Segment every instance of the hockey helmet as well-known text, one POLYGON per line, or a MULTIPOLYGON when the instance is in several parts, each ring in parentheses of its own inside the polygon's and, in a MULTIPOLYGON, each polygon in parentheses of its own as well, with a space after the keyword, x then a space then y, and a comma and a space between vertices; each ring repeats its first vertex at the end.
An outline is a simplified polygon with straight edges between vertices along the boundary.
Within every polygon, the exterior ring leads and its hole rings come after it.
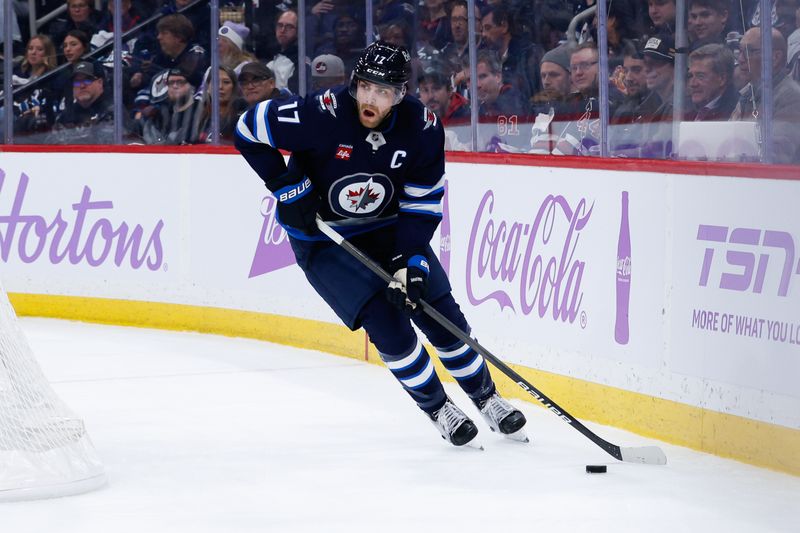
POLYGON ((350 93, 355 99, 358 81, 362 80, 390 86, 397 89, 398 97, 395 103, 399 103, 405 93, 406 85, 411 75, 411 58, 407 49, 403 46, 394 45, 384 41, 377 41, 367 47, 357 60, 351 75, 350 88, 350 93))

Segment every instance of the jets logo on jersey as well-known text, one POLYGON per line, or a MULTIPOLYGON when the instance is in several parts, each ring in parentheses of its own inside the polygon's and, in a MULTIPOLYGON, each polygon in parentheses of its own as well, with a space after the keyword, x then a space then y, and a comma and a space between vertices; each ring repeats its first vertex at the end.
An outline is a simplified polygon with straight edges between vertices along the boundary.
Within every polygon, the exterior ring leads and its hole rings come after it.
POLYGON ((426 107, 425 107, 423 111, 423 121, 425 122, 425 126, 423 127, 423 131, 431 127, 435 127, 437 122, 437 118, 435 114, 426 107))
POLYGON ((350 159, 352 153, 353 145, 339 144, 335 157, 337 159, 344 160, 346 161, 350 159))
POLYGON ((336 110, 338 106, 336 98, 334 94, 329 89, 319 96, 318 98, 321 110, 321 111, 330 113, 334 117, 336 117, 336 110))
POLYGON ((389 203, 393 196, 394 190, 392 182, 385 174, 374 174, 358 173, 338 179, 331 187, 329 193, 329 199, 332 210, 339 215, 346 218, 366 218, 379 216, 389 203))

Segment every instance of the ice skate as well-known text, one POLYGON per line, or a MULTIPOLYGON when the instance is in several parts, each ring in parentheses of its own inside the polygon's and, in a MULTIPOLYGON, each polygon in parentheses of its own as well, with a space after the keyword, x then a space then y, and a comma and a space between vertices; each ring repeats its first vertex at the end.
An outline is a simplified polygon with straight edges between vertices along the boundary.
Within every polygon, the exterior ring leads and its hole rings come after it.
POLYGON ((529 440, 525 432, 524 428, 526 421, 524 414, 506 401, 495 391, 489 398, 477 403, 479 409, 481 414, 493 432, 498 432, 507 438, 517 441, 527 443, 529 440))
MULTIPOLYGON (((478 433, 478 429, 472 420, 448 398, 443 406, 437 411, 429 415, 432 422, 437 428, 444 439, 456 446, 462 446, 470 443, 474 440, 478 433)), ((476 445, 481 449, 480 445, 476 445)))

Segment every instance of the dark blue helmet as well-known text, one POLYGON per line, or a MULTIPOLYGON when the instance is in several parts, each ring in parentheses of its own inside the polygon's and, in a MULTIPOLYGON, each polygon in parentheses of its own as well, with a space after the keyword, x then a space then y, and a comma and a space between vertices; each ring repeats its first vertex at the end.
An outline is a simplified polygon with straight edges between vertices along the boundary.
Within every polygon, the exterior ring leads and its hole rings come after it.
POLYGON ((351 93, 358 79, 392 86, 399 89, 403 89, 408 81, 411 73, 410 54, 405 47, 391 44, 384 41, 377 41, 366 48, 355 64, 351 79, 351 93))

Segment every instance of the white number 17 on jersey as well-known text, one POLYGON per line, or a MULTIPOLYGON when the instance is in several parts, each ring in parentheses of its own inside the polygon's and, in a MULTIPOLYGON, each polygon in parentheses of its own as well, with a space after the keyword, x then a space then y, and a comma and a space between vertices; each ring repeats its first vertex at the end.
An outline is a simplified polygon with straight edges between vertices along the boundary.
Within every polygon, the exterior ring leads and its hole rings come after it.
POLYGON ((277 108, 277 118, 278 122, 295 123, 299 124, 300 122, 298 110, 297 109, 298 103, 299 102, 295 101, 290 103, 282 105, 277 108), (281 116, 282 112, 290 109, 294 109, 292 116, 281 116))

